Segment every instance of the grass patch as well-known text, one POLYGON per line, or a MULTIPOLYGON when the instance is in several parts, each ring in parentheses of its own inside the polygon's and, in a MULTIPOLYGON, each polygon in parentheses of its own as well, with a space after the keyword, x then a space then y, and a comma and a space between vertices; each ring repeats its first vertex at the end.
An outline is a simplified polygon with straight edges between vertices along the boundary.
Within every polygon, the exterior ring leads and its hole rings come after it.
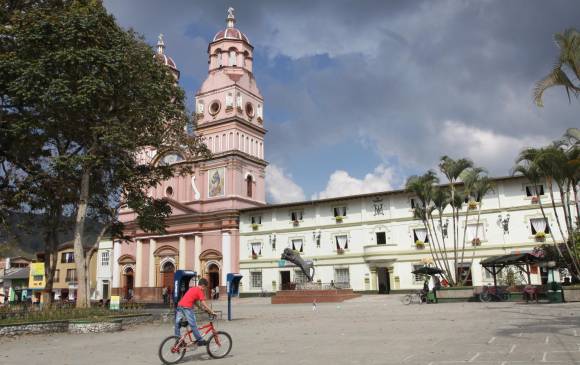
POLYGON ((120 310, 116 311, 111 310, 105 307, 77 308, 67 306, 63 307, 42 308, 30 306, 26 306, 6 307, 0 308, 0 325, 28 323, 54 322, 58 321, 79 320, 95 321, 104 320, 110 320, 111 317, 143 314, 142 307, 132 305, 130 306, 122 306, 120 310))

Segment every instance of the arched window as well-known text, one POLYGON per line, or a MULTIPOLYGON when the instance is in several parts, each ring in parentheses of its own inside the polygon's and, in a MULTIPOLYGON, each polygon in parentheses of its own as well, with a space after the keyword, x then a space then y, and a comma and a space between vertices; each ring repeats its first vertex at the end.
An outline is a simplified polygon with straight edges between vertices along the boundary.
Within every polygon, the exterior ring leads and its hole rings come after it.
POLYGON ((222 55, 221 50, 218 50, 216 55, 217 59, 217 67, 222 67, 223 65, 222 55))
POLYGON ((253 185, 252 187, 253 181, 253 180, 251 175, 248 175, 246 181, 247 179, 247 195, 248 197, 252 197, 252 191, 253 185))
POLYGON ((237 57, 236 52, 235 50, 230 50, 229 57, 229 66, 236 66, 237 63, 236 60, 237 57))

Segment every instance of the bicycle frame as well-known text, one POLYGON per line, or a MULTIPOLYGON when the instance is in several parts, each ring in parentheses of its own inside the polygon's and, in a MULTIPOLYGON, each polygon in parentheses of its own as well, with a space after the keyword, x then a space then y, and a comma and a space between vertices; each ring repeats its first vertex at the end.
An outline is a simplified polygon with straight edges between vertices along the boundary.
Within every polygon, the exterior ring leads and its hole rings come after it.
POLYGON ((489 286, 488 287, 484 287, 482 292, 495 298, 499 301, 504 301, 508 299, 509 297, 509 291, 501 287, 489 286))
MULTIPOLYGON (((182 335, 175 345, 171 350, 173 352, 177 352, 181 351, 182 344, 185 344, 185 348, 186 348, 195 343, 195 339, 193 335, 193 331, 189 328, 188 331, 182 335)), ((217 331, 213 325, 213 321, 211 321, 207 324, 197 328, 202 337, 204 337, 210 333, 216 335, 217 331)), ((219 337, 216 336, 216 344, 220 345, 219 337)))

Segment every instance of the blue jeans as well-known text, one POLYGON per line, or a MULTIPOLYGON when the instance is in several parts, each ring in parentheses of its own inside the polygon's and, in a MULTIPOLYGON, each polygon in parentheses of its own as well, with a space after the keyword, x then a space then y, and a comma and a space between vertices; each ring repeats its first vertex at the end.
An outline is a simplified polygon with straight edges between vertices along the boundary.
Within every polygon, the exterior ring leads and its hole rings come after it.
POLYGON ((200 333, 197 328, 196 319, 194 311, 192 308, 177 307, 176 311, 175 322, 175 336, 180 336, 180 323, 182 318, 185 318, 188 322, 193 334, 197 341, 199 341, 203 339, 200 333))

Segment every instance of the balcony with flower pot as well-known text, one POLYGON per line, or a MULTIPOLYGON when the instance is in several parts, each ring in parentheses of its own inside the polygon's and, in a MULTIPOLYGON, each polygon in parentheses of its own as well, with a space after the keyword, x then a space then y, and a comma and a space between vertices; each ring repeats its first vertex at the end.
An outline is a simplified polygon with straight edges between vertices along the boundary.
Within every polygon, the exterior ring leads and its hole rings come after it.
POLYGON ((297 220, 293 220, 292 223, 294 227, 295 227, 299 226, 300 222, 300 221, 297 220))
POLYGON ((252 253, 251 256, 252 259, 254 260, 258 259, 259 255, 255 253, 252 253))
POLYGON ((259 230, 260 224, 256 223, 252 223, 251 226, 253 231, 255 231, 259 230))
POLYGON ((539 231, 534 235, 536 242, 545 242, 546 237, 546 233, 542 231, 539 231))
POLYGON ((344 217, 340 215, 334 217, 337 224, 338 223, 342 223, 343 221, 343 219, 344 217))
POLYGON ((477 209, 478 205, 478 204, 475 200, 471 200, 468 202, 468 206, 469 210, 473 210, 477 209))
POLYGON ((476 237, 477 238, 472 239, 472 246, 481 246, 481 239, 476 237))
POLYGON ((415 243, 415 247, 420 250, 424 249, 425 247, 425 242, 424 242, 420 240, 416 240, 415 243))
POLYGON ((531 203, 534 204, 538 204, 539 202, 539 197, 537 196, 533 196, 531 199, 531 203))

